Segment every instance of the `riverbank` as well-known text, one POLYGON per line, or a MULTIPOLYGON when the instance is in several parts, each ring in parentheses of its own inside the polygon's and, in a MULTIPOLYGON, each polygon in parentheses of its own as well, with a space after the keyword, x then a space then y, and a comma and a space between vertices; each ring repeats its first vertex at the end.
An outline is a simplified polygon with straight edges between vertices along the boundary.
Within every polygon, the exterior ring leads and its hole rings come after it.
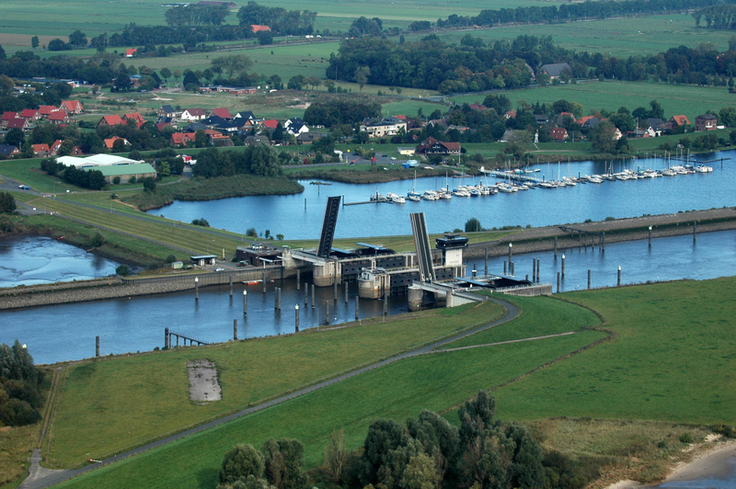
POLYGON ((302 193, 305 188, 296 181, 282 177, 268 177, 249 175, 233 175, 235 176, 208 178, 193 178, 170 185, 158 186, 154 192, 141 192, 121 197, 122 201, 143 211, 159 208, 171 204, 176 200, 189 201, 215 200, 235 197, 273 195, 288 195, 302 193))
MULTIPOLYGON (((524 229, 493 242, 472 244, 465 250, 464 258, 485 258, 486 249, 489 257, 507 255, 511 243, 513 254, 530 253, 555 249, 555 239, 560 253, 569 248, 594 247, 614 243, 648 239, 650 225, 652 229, 652 238, 692 234, 695 228, 696 233, 712 232, 736 229, 736 208, 726 208, 652 216, 644 216, 636 218, 616 219, 524 229)), ((465 233, 471 237, 473 233, 465 233)))
POLYGON ((632 480, 624 480, 608 485, 604 489, 657 489, 667 487, 730 487, 725 485, 721 486, 706 485, 704 479, 721 479, 728 478, 733 472, 733 468, 729 463, 729 459, 736 459, 736 439, 724 439, 718 435, 711 435, 711 439, 707 439, 704 443, 690 446, 674 458, 681 460, 675 463, 670 473, 661 484, 645 484, 632 480), (698 479, 702 484, 695 484, 698 479), (676 485, 683 482, 682 486, 676 485))

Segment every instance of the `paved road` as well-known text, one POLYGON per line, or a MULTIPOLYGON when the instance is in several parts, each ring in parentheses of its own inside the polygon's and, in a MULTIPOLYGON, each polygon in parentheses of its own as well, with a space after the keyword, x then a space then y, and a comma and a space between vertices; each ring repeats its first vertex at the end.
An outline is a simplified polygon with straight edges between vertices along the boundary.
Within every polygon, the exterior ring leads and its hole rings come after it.
POLYGON ((98 463, 75 469, 51 472, 44 477, 39 474, 33 474, 21 485, 19 489, 42 489, 64 481, 76 476, 95 469, 167 444, 185 437, 254 413, 329 386, 358 375, 393 363, 397 361, 422 355, 443 352, 434 350, 455 341, 508 322, 516 317, 520 312, 518 308, 509 302, 489 297, 488 300, 500 305, 506 309, 506 315, 494 321, 418 348, 352 371, 347 373, 295 391, 255 406, 184 431, 106 459, 98 463))

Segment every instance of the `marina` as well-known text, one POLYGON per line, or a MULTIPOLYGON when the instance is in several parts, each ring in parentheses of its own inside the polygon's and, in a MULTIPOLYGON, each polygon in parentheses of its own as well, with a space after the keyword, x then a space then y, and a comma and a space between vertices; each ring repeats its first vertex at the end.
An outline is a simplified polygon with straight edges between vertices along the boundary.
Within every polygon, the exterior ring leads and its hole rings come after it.
MULTIPOLYGON (((409 234, 406 225, 409 212, 426 212, 430 234, 462 229, 469 218, 478 218, 485 229, 529 225, 537 227, 568 222, 599 221, 608 218, 636 217, 646 214, 663 214, 736 205, 736 170, 732 161, 726 160, 734 155, 734 150, 702 156, 702 162, 724 157, 724 163, 711 163, 712 172, 704 173, 697 172, 698 163, 692 163, 692 174, 683 164, 684 174, 655 177, 668 169, 668 161, 654 158, 611 162, 589 162, 532 165, 521 177, 535 179, 521 186, 517 174, 507 174, 498 182, 490 175, 452 179, 439 169, 437 177, 411 179, 377 184, 348 184, 335 182, 320 194, 318 185, 306 185, 303 194, 284 196, 240 197, 213 201, 179 202, 148 212, 185 222, 205 216, 213 227, 245 234, 245 229, 254 228, 259 234, 269 229, 271 235, 283 234, 285 239, 313 239, 324 215, 324 206, 328 196, 344 196, 335 238, 392 236, 409 234), (390 193, 404 199, 404 204, 383 205, 390 193)), ((670 161, 672 171, 681 162, 670 161)))

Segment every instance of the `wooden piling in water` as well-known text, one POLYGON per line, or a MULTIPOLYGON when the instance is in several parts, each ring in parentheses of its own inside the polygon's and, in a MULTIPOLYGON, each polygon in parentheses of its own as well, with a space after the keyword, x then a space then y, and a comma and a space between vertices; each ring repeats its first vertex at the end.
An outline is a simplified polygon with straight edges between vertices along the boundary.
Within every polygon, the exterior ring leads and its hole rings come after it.
POLYGON ((100 357, 100 335, 96 336, 96 351, 95 355, 96 357, 100 357))
POLYGON ((560 272, 557 272, 557 291, 559 294, 560 290, 560 272))
POLYGON ((591 271, 592 270, 588 269, 587 276, 587 289, 591 289, 591 271))
POLYGON ((299 290, 300 290, 300 271, 298 268, 296 271, 296 289, 299 290))
POLYGON ((561 269, 561 275, 563 279, 565 276, 565 261, 566 257, 565 254, 562 254, 561 269))
POLYGON ((483 250, 485 251, 484 258, 485 262, 484 275, 487 276, 488 276, 488 249, 487 247, 483 250))
POLYGON ((311 286, 311 305, 313 309, 316 307, 315 302, 315 286, 313 283, 311 286))
POLYGON ((619 265, 617 275, 617 286, 621 286, 621 268, 619 265))
POLYGON ((557 251, 558 239, 556 236, 554 239, 554 259, 557 259, 557 251))
POLYGON ((233 278, 231 274, 229 277, 229 294, 232 299, 233 296, 233 278))
POLYGON ((295 332, 299 332, 299 304, 295 305, 295 332))
POLYGON ((198 301, 198 291, 199 287, 198 283, 199 283, 198 277, 195 277, 194 282, 195 280, 195 301, 198 301))
POLYGON ((243 292, 243 315, 246 316, 247 316, 247 292, 245 289, 243 292))
POLYGON ((330 323, 329 305, 329 301, 326 300, 325 303, 325 324, 329 325, 330 323))
POLYGON ((233 340, 236 341, 238 340, 238 334, 237 319, 234 319, 233 322, 233 340))
POLYGON ((356 296, 355 299, 355 319, 356 321, 359 320, 359 307, 360 309, 359 302, 359 296, 356 296))

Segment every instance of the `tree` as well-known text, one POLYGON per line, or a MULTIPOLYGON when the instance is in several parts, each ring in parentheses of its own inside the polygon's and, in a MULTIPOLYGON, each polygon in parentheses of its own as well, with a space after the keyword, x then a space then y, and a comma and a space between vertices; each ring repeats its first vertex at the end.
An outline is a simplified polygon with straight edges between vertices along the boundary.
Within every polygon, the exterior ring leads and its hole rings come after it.
POLYGON ((367 82, 371 72, 369 66, 362 66, 355 69, 354 76, 355 82, 359 84, 361 93, 364 86, 367 82))
POLYGON ((34 49, 38 48, 39 44, 39 40, 38 36, 33 36, 31 39, 31 44, 33 49, 34 49))
POLYGON ((20 147, 25 143, 25 136, 24 132, 20 129, 16 128, 11 128, 5 136, 4 142, 5 144, 20 147))
POLYGON ((290 78, 287 84, 287 88, 290 89, 297 90, 301 90, 304 83, 305 77, 302 75, 295 75, 290 78))
POLYGON ((118 73, 117 77, 115 78, 114 85, 117 90, 123 91, 127 91, 131 89, 132 85, 130 80, 130 76, 127 72, 127 70, 120 69, 118 73))
POLYGON ((375 421, 370 425, 367 436, 364 443, 364 451, 360 461, 360 470, 359 477, 361 482, 364 486, 368 484, 377 482, 378 473, 379 469, 383 466, 390 452, 406 446, 409 440, 408 434, 403 426, 395 421, 386 419, 380 419, 375 421))
POLYGON ((131 274, 131 270, 129 266, 124 264, 122 264, 117 267, 115 271, 117 275, 122 276, 127 276, 131 274))
POLYGON ((273 148, 265 144, 259 144, 254 147, 251 154, 250 173, 254 175, 265 176, 276 176, 281 172, 277 151, 273 148))
POLYGON ((344 442, 344 431, 341 429, 337 431, 333 430, 327 445, 325 449, 323 467, 334 483, 340 483, 343 468, 347 458, 347 453, 344 442))
POLYGON ((465 222, 465 232, 475 232, 482 231, 482 227, 480 221, 476 218, 474 217, 465 222))
POLYGON ((481 390, 475 398, 463 404, 459 411, 459 417, 461 422, 460 435, 462 444, 465 445, 483 432, 486 428, 490 428, 493 424, 493 417, 495 414, 495 398, 487 391, 481 390))
POLYGON ((266 480, 277 489, 301 489, 306 485, 307 479, 306 475, 303 471, 304 457, 304 447, 302 443, 294 439, 282 439, 278 441, 271 437, 264 445, 261 451, 263 453, 265 462, 264 473, 266 480))
POLYGON ((69 35, 69 44, 76 47, 86 47, 88 43, 87 37, 84 33, 79 30, 75 30, 72 34, 69 35))
POLYGON ((410 459, 403 473, 401 481, 401 486, 405 489, 435 489, 439 486, 440 478, 436 468, 434 459, 425 453, 420 453, 410 459))
MULTIPOLYGON (((223 56, 213 59, 211 63, 212 71, 219 73, 223 72, 227 73, 228 78, 233 78, 234 74, 239 76, 246 72, 252 65, 252 61, 248 56, 241 54, 236 54, 234 55, 223 56)), ((187 83, 185 77, 185 86, 187 83)))
POLYGON ((244 482, 251 476, 259 480, 263 476, 265 465, 265 460, 263 454, 256 450, 252 445, 246 444, 239 444, 234 447, 224 455, 221 469, 218 475, 219 482, 223 484, 233 484, 238 481, 244 482))
POLYGON ((168 67, 165 67, 160 70, 160 75, 164 80, 166 83, 173 75, 171 71, 168 67))
POLYGON ((6 58, 6 54, 4 50, 0 44, 0 60, 5 60, 6 58))
POLYGON ((10 213, 15 211, 17 207, 15 200, 11 192, 0 192, 0 213, 10 213))
POLYGON ((610 122, 604 121, 597 124, 591 131, 589 135, 590 140, 594 149, 599 152, 612 154, 616 152, 616 147, 617 141, 615 137, 616 127, 610 122))
POLYGON ((154 177, 146 177, 143 181, 143 185, 144 191, 149 192, 154 192, 156 188, 156 184, 154 179, 152 178, 154 177))

